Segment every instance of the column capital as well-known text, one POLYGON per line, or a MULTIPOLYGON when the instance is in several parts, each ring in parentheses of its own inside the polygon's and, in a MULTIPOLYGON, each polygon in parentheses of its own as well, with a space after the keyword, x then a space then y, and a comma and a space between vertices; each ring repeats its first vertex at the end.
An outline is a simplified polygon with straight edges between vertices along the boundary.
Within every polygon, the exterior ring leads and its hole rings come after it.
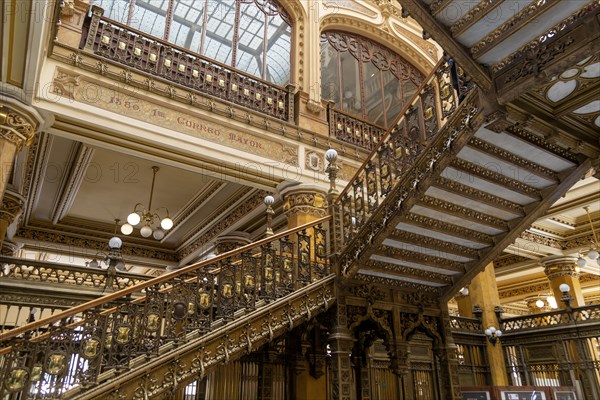
POLYGON ((22 212, 25 200, 22 196, 17 193, 7 190, 4 194, 2 201, 0 205, 0 219, 7 222, 7 226, 11 225, 22 212))
POLYGON ((551 280, 560 277, 565 276, 578 277, 579 273, 576 269, 576 257, 562 256, 553 256, 541 260, 546 276, 551 280))
POLYGON ((328 215, 327 189, 319 185, 307 184, 301 184, 285 188, 280 192, 285 202, 283 208, 288 217, 298 214, 309 215, 318 218, 324 217, 328 215))
POLYGON ((24 146, 30 145, 33 140, 38 123, 35 117, 21 109, 12 105, 0 103, 0 138, 12 143, 16 146, 18 151, 24 146))

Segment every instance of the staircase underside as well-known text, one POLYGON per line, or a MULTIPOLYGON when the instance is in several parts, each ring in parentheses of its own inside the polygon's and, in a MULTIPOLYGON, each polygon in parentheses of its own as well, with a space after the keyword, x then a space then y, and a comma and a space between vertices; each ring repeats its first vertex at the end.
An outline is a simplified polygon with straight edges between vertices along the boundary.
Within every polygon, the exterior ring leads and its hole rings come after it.
POLYGON ((218 365, 226 364, 254 351, 285 333, 325 311, 335 303, 334 284, 335 275, 330 275, 290 294, 283 298, 261 306, 253 311, 238 310, 235 321, 225 322, 214 321, 215 328, 205 334, 195 331, 187 335, 185 342, 178 345, 170 344, 163 346, 158 356, 150 360, 142 357, 132 361, 130 370, 120 372, 112 370, 100 375, 100 385, 85 389, 78 388, 66 393, 64 398, 91 399, 107 399, 120 398, 135 399, 164 398, 175 391, 181 389, 182 385, 204 376, 218 365))
POLYGON ((412 172, 401 178, 393 191, 373 214, 344 253, 342 264, 346 276, 365 281, 382 283, 441 293, 443 302, 451 297, 491 262, 589 170, 591 164, 585 157, 546 142, 542 137, 502 118, 484 122, 475 95, 461 105, 453 120, 445 126, 431 152, 420 159, 412 172))

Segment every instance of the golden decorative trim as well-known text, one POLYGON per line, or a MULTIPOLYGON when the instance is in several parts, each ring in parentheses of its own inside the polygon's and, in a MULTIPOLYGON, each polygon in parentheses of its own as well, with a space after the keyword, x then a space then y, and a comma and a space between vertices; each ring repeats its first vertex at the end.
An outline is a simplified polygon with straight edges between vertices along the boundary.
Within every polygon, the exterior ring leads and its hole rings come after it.
POLYGON ((326 194, 313 192, 300 191, 298 192, 289 192, 284 195, 285 202, 283 208, 284 211, 288 217, 296 215, 308 215, 319 218, 328 215, 328 202, 326 196, 326 194))
POLYGON ((26 116, 13 109, 8 105, 0 104, 0 138, 14 144, 17 148, 17 153, 23 146, 27 146, 32 143, 35 133, 36 124, 26 116))
POLYGON ((471 47, 470 51, 474 58, 478 58, 482 55, 490 50, 502 41, 506 39, 515 32, 536 18, 545 11, 555 6, 560 0, 538 0, 533 2, 478 42, 478 43, 471 47))
POLYGON ((503 3, 503 0, 483 0, 473 7, 449 28, 454 37, 459 36, 472 26, 483 18, 485 18, 487 14, 503 3))

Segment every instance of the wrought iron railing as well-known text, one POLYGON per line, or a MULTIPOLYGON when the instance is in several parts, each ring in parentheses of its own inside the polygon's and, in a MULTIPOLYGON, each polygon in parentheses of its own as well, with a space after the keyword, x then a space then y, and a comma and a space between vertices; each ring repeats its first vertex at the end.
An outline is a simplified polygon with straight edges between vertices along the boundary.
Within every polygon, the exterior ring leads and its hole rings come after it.
POLYGON ((501 323, 501 329, 506 334, 517 333, 532 330, 540 331, 540 329, 567 326, 572 326, 576 323, 577 324, 596 323, 600 324, 600 304, 558 310, 542 313, 503 319, 501 323))
POLYGON ((182 86, 203 95, 207 95, 251 109, 284 121, 293 122, 294 116, 294 85, 289 85, 284 88, 198 54, 104 17, 102 8, 93 6, 84 48, 111 61, 131 67, 137 70, 182 86))
POLYGON ((328 107, 329 136, 337 139, 343 142, 358 146, 368 150, 373 150, 385 134, 386 129, 380 126, 349 115, 333 108, 333 104, 331 102, 328 107))
POLYGON ((350 243, 358 234, 359 230, 380 207, 402 177, 412 171, 417 161, 436 137, 458 106, 459 102, 457 84, 453 79, 456 75, 456 65, 451 61, 442 60, 418 89, 415 95, 406 105, 393 128, 384 135, 379 143, 339 196, 333 209, 341 214, 341 218, 336 218, 336 231, 342 243, 335 245, 343 247, 350 243))
POLYGON ((479 319, 462 317, 456 317, 452 316, 454 317, 450 317, 450 326, 452 330, 464 333, 474 333, 484 335, 482 324, 479 319))
POLYGON ((204 334, 267 304, 329 275, 328 249, 326 224, 330 217, 325 218, 253 243, 210 259, 72 308, 61 313, 12 330, 0 336, 0 399, 34 399, 43 391, 45 398, 57 398, 75 386, 84 387, 95 384, 100 374, 109 370, 121 371, 127 369, 134 358, 142 356, 149 357, 158 355, 160 347, 168 343, 176 345, 185 342, 187 335, 193 332, 204 334))
POLYGON ((45 262, 0 256, 0 277, 4 279, 6 283, 13 281, 21 281, 51 283, 101 289, 115 289, 115 290, 127 288, 151 279, 150 276, 118 271, 111 269, 103 269, 87 267, 83 267, 65 264, 45 262))

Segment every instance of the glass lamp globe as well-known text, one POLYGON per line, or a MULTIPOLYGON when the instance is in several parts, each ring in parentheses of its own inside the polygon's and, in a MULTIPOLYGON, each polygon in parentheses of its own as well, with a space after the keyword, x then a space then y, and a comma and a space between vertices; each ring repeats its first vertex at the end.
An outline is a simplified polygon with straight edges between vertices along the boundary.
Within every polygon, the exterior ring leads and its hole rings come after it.
POLYGON ((586 260, 582 257, 581 256, 577 259, 576 264, 580 267, 585 267, 586 265, 586 260))
POLYGON ((545 305, 543 300, 539 299, 535 302, 535 305, 539 308, 543 308, 544 306, 545 305))
POLYGON ((120 249, 122 245, 122 240, 118 237, 114 236, 116 237, 112 237, 109 241, 109 247, 113 249, 120 249))
POLYGON ((548 298, 547 296, 547 301, 550 307, 554 309, 558 308, 558 305, 555 297, 553 296, 549 296, 548 298))
POLYGON ((587 255, 590 259, 594 260, 598 259, 599 255, 599 253, 596 249, 589 251, 587 255))
POLYGON ((133 231, 133 227, 131 224, 127 223, 121 226, 121 232, 125 235, 130 235, 133 231))
POLYGON ((134 226, 140 223, 141 219, 140 215, 134 212, 128 215, 127 220, 127 221, 129 224, 134 226))
POLYGON ((154 231, 153 234, 154 239, 159 240, 163 239, 165 235, 165 233, 162 229, 158 229, 154 231))
POLYGON ((264 199, 264 203, 269 206, 274 204, 275 199, 274 198, 274 197, 270 195, 266 195, 264 199))
POLYGON ((502 331, 500 330, 496 330, 495 333, 497 337, 503 336, 502 335, 502 331))
POLYGON ((559 290, 564 293, 567 292, 567 294, 570 290, 570 286, 568 284, 564 283, 559 286, 559 290))
POLYGON ((496 332, 496 328, 494 326, 490 326, 488 329, 492 334, 496 332))
POLYGON ((335 149, 329 148, 325 153, 325 157, 326 161, 331 162, 335 161, 337 159, 338 155, 337 151, 335 149))
POLYGON ((146 225, 140 229, 140 233, 142 236, 146 238, 152 235, 152 229, 147 225, 146 225))
POLYGON ((162 229, 166 230, 170 230, 173 226, 174 224, 172 220, 168 216, 161 221, 161 225, 162 229))
POLYGON ((492 334, 491 328, 490 330, 489 328, 484 331, 486 335, 487 336, 491 336, 492 334))

